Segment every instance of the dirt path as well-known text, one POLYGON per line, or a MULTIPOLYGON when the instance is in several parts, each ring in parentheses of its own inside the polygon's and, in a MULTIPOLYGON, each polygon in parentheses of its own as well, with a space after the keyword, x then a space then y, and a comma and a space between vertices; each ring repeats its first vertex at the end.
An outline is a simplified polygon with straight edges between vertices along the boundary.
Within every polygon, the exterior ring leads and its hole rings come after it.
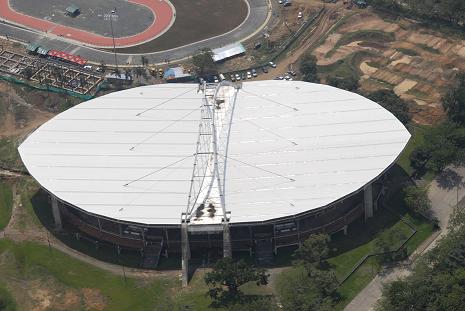
POLYGON ((465 176, 465 167, 451 168, 447 169, 440 175, 434 179, 430 186, 429 195, 432 205, 433 212, 438 219, 441 229, 425 241, 418 248, 409 258, 409 260, 399 266, 384 270, 373 279, 346 307, 343 311, 364 311, 373 310, 377 301, 381 298, 383 285, 394 280, 410 275, 411 271, 416 259, 422 254, 435 247, 440 239, 447 234, 448 230, 447 226, 454 207, 465 197, 465 186, 464 182, 465 176))
POLYGON ((297 48, 288 52, 284 58, 278 62, 276 68, 271 68, 268 73, 261 74, 257 80, 271 80, 277 77, 277 76, 285 74, 292 66, 295 71, 299 59, 307 50, 316 44, 320 40, 330 33, 337 23, 342 17, 340 16, 335 20, 332 18, 338 13, 343 12, 336 7, 335 8, 327 9, 322 13, 314 23, 309 33, 304 37, 300 39, 303 44, 297 48))

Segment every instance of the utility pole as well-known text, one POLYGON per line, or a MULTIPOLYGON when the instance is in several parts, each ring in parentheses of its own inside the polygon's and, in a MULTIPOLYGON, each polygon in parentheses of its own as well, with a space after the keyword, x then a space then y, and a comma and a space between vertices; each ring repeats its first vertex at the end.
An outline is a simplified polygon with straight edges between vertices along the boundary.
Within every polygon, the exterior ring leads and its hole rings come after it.
POLYGON ((112 35, 113 48, 115 63, 116 70, 118 70, 118 67, 116 49, 115 38, 114 34, 113 21, 117 21, 118 20, 118 16, 116 13, 117 11, 115 7, 110 13, 111 14, 105 14, 104 19, 105 20, 110 20, 111 33, 112 35))

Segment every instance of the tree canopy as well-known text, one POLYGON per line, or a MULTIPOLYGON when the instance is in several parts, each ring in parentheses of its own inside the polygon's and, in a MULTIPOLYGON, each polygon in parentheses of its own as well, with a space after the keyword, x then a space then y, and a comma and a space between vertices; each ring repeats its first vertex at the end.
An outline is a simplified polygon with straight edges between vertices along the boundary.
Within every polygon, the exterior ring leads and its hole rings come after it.
POLYGON ((428 217, 431 211, 431 203, 428 194, 429 187, 425 186, 418 186, 412 185, 404 188, 404 201, 407 207, 411 210, 416 214, 426 216, 428 217))
POLYGON ((448 93, 444 96, 443 101, 443 105, 448 115, 449 120, 450 120, 461 125, 465 125, 465 73, 462 73, 457 76, 457 80, 455 84, 448 93))
POLYGON ((369 0, 369 4, 379 8, 383 8, 388 10, 395 14, 397 14, 402 12, 425 19, 444 22, 455 26, 464 27, 465 17, 465 1, 461 0, 369 0))
POLYGON ((198 76, 210 75, 216 73, 216 64, 213 59, 213 52, 210 50, 212 49, 204 48, 200 50, 196 52, 196 54, 192 56, 192 63, 198 76))
POLYGON ((317 60, 315 56, 308 52, 306 53, 305 53, 301 59, 299 69, 302 75, 302 80, 308 82, 312 82, 317 83, 320 81, 317 74, 317 60))
POLYGON ((330 85, 338 88, 347 90, 352 92, 358 90, 359 86, 359 80, 352 76, 344 77, 337 77, 331 76, 327 78, 327 83, 330 85))
POLYGON ((213 267, 213 271, 206 273, 204 281, 210 288, 208 293, 213 300, 218 303, 225 303, 230 301, 234 301, 239 299, 242 293, 240 292, 239 287, 244 284, 252 281, 259 285, 264 285, 268 284, 268 275, 265 269, 254 267, 248 264, 244 260, 235 261, 231 258, 227 257, 217 261, 213 267))
POLYGON ((333 310, 335 304, 339 297, 337 290, 339 284, 334 272, 331 267, 326 261, 329 251, 328 243, 330 239, 327 234, 313 234, 293 253, 296 260, 294 269, 287 273, 280 275, 277 282, 277 290, 284 310, 295 311, 320 311, 333 310))
POLYGON ((447 236, 439 241, 437 247, 433 249, 417 261, 417 263, 411 275, 401 280, 395 281, 386 285, 383 290, 383 295, 377 307, 377 311, 399 311, 410 310, 414 311, 433 310, 438 310, 457 311, 462 310, 465 303, 465 215, 464 208, 459 208, 455 212, 451 220, 453 226, 447 236))
POLYGON ((367 97, 372 100, 376 102, 389 111, 398 119, 404 124, 410 123, 411 117, 408 107, 408 104, 398 96, 392 91, 388 90, 380 90, 369 94, 367 97))
POLYGON ((455 123, 447 121, 444 121, 438 125, 427 129, 424 135, 424 144, 415 149, 410 156, 410 161, 412 166, 417 172, 422 173, 427 170, 437 173, 443 170, 447 165, 462 161, 465 150, 465 128, 455 123))

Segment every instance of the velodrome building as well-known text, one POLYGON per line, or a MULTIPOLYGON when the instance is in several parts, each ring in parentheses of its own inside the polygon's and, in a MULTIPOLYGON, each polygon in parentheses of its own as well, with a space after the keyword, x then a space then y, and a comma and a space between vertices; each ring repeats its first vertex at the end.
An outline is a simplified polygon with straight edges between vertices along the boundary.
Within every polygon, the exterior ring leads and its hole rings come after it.
POLYGON ((69 227, 87 237, 113 244, 118 248, 140 249, 149 263, 156 264, 160 255, 182 253, 184 275, 186 276, 191 251, 216 248, 222 250, 225 256, 231 256, 234 251, 248 251, 264 262, 270 260, 278 248, 301 243, 311 234, 320 232, 333 233, 347 229, 348 224, 361 217, 371 217, 382 188, 383 174, 396 160, 410 138, 409 132, 392 114, 376 103, 356 94, 328 86, 297 81, 258 81, 236 84, 224 81, 218 84, 166 84, 141 87, 113 93, 82 103, 58 115, 33 132, 19 147, 21 157, 29 172, 50 195, 53 214, 57 227, 69 227))

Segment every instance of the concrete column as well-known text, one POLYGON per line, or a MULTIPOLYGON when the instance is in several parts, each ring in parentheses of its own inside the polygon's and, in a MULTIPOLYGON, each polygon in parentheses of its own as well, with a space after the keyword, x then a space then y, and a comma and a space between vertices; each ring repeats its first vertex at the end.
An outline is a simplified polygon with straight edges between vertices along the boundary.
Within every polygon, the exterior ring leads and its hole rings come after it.
POLYGON ((55 228, 58 230, 62 230, 62 223, 60 211, 58 206, 58 202, 56 197, 52 195, 51 194, 52 212, 55 224, 55 228))
POLYGON ((181 237, 182 259, 182 287, 186 287, 188 285, 189 271, 189 267, 190 249, 189 245, 188 234, 187 223, 182 223, 181 230, 181 237))
POLYGON ((369 218, 373 217, 373 201, 372 184, 370 183, 364 186, 364 204, 365 216, 365 220, 367 220, 369 218))
POLYGON ((230 235, 229 224, 228 222, 224 221, 223 224, 223 257, 232 257, 232 251, 230 235))
POLYGON ((346 224, 343 229, 344 235, 347 235, 348 233, 348 227, 346 224))

